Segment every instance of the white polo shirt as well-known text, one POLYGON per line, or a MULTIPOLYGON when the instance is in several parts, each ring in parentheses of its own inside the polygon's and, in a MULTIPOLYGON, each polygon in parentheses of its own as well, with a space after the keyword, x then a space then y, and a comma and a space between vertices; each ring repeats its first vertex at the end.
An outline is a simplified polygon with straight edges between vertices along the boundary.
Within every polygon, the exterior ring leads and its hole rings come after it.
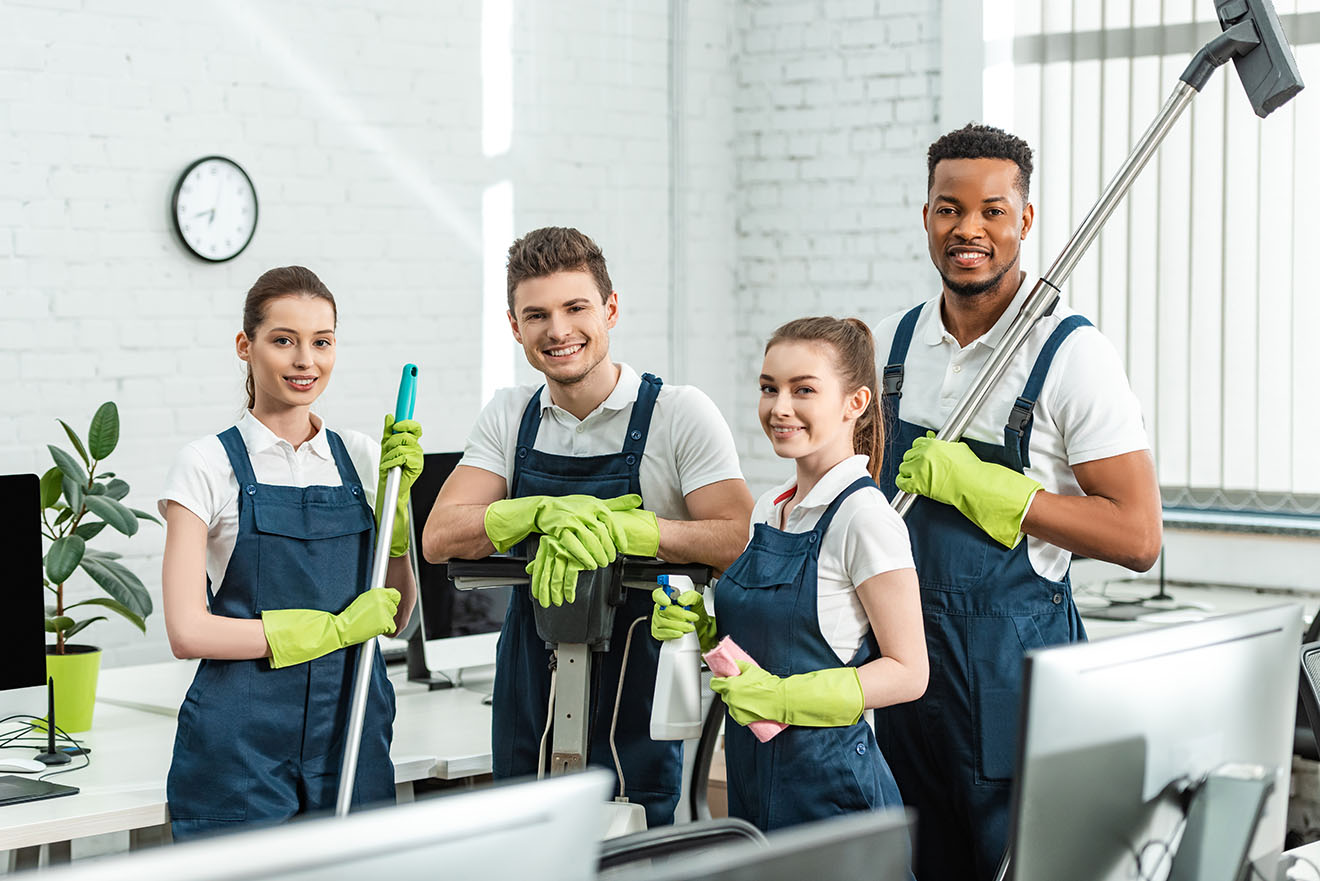
MULTIPOLYGON (((1030 463, 1025 472, 1051 493, 1085 495, 1071 470, 1074 465, 1150 448, 1138 399, 1130 388, 1122 361, 1112 344, 1092 325, 1074 330, 1057 350, 1035 406, 1029 446, 1030 463)), ((963 348, 943 324, 939 295, 924 303, 907 353, 899 416, 904 421, 940 429, 1006 332, 1032 289, 1025 282, 994 327, 963 348)), ((1051 314, 1038 321, 1004 375, 975 416, 964 437, 1003 446, 1005 424, 1043 346, 1062 320, 1076 313, 1060 301, 1051 314)), ((1069 565, 1072 553, 1028 535, 1028 555, 1035 572, 1046 578, 1061 580, 1069 565)), ((891 344, 903 311, 885 318, 875 330, 878 369, 882 371, 888 360, 891 344)))
MULTIPOLYGON (((724 480, 742 478, 732 433, 712 401, 696 387, 666 384, 662 386, 655 404, 638 476, 646 508, 664 519, 691 520, 684 497, 700 487, 724 480)), ((621 452, 641 377, 626 364, 617 364, 621 375, 612 393, 582 420, 551 402, 548 390, 541 395, 542 419, 533 449, 551 454, 581 457, 621 452)), ((504 477, 511 492, 519 428, 524 411, 540 384, 500 389, 480 413, 467 441, 460 465, 478 467, 504 477)))
MULTIPOLYGON (((877 488, 867 487, 854 492, 841 505, 821 541, 817 573, 817 610, 820 631, 843 664, 854 656, 871 625, 855 587, 878 574, 914 566, 907 526, 877 488)), ((755 504, 751 519, 751 533, 760 522, 785 532, 802 533, 813 529, 838 494, 860 477, 868 476, 866 455, 855 455, 834 466, 789 513, 785 523, 782 511, 797 489, 795 477, 764 493, 755 504)), ((714 591, 718 604, 719 587, 714 591)))
MULTIPOLYGON (((208 527, 206 568, 214 592, 219 590, 238 535, 238 481, 218 435, 211 435, 192 442, 182 449, 167 474, 165 487, 156 507, 164 518, 168 501, 174 501, 197 515, 208 527)), ((278 437, 248 410, 237 424, 258 483, 302 487, 315 486, 338 486, 342 483, 322 420, 313 414, 312 421, 319 428, 314 436, 295 449, 291 443, 278 437)), ((362 432, 339 432, 366 494, 367 502, 374 507, 381 444, 362 432)))

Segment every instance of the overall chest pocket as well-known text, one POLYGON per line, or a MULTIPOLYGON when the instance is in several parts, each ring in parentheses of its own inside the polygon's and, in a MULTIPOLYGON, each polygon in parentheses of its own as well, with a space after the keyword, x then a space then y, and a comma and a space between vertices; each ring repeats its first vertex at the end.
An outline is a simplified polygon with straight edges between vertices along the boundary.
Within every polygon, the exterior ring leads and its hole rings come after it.
POLYGON ((373 519, 367 504, 350 502, 357 497, 348 495, 348 491, 337 488, 310 488, 302 498, 280 498, 273 495, 259 498, 254 506, 254 524, 259 533, 303 540, 325 539, 357 534, 372 529, 373 519), (332 493, 312 493, 311 489, 334 489, 343 491, 332 493))
POLYGON ((985 576, 991 539, 954 507, 926 498, 919 498, 913 508, 909 529, 921 588, 953 592, 964 592, 978 585, 985 576))

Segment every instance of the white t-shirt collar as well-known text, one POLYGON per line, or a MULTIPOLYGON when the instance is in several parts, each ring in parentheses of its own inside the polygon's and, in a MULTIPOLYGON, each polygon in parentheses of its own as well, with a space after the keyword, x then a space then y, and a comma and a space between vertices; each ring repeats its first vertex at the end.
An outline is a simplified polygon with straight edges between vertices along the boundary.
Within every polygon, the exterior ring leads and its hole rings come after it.
MULTIPOLYGON (((239 431, 250 454, 258 454, 280 445, 293 450, 293 445, 278 436, 248 410, 244 412, 237 424, 239 431)), ((321 458, 328 460, 333 458, 323 420, 315 414, 309 414, 316 431, 312 438, 300 446, 299 450, 306 448, 321 458)))
MULTIPOLYGON (((868 456, 859 454, 844 459, 829 470, 796 506, 794 510, 828 507, 841 492, 860 477, 869 476, 867 469, 868 456)), ((775 487, 768 523, 772 526, 782 522, 782 508, 792 497, 796 489, 795 477, 775 487)))
MULTIPOLYGON (((1023 280, 1011 301, 994 325, 984 334, 971 342, 966 348, 978 345, 991 349, 996 348, 1002 340, 1013 320, 1017 316, 1032 288, 1026 284, 1028 276, 1023 275, 1023 280)), ((947 341, 957 346, 957 340, 944 324, 941 307, 942 293, 932 301, 931 308, 923 312, 920 320, 926 324, 920 336, 929 345, 938 345, 947 341)))
MULTIPOLYGON (((637 399, 641 380, 635 370, 625 363, 613 362, 619 369, 619 376, 614 388, 604 401, 583 419, 584 422, 603 411, 619 411, 630 407, 637 399)), ((547 386, 541 397, 541 406, 543 417, 548 410, 555 410, 571 417, 568 411, 553 403, 547 386)))

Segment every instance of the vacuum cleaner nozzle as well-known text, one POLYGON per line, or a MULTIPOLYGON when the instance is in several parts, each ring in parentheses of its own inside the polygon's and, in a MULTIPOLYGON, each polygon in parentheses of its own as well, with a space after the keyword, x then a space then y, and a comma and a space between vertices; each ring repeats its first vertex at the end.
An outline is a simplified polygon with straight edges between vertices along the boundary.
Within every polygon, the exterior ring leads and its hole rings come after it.
POLYGON ((1225 31, 1245 21, 1252 23, 1259 41, 1255 46, 1233 58, 1237 72, 1255 113, 1262 118, 1284 104, 1304 88, 1291 48, 1270 0, 1215 0, 1216 10, 1221 26, 1225 31))

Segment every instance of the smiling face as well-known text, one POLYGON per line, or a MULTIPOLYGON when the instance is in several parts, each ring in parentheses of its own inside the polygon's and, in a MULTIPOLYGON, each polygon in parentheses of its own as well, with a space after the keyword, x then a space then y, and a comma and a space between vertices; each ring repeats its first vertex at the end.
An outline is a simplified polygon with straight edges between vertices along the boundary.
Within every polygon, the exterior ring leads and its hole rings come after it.
POLYGON ((758 412, 764 430, 778 456, 797 460, 814 459, 820 472, 853 454, 853 434, 856 421, 870 401, 871 391, 864 387, 851 391, 844 389, 833 349, 829 344, 814 341, 786 340, 773 344, 766 353, 759 382, 761 391, 758 412))
POLYGON ((236 344, 238 356, 250 365, 255 389, 254 410, 266 412, 310 405, 325 390, 335 363, 335 313, 333 305, 324 299, 293 294, 272 299, 265 304, 264 318, 256 327, 251 338, 240 331, 236 344))
POLYGON ((1017 185, 1019 170, 1015 161, 1003 159, 945 159, 935 165, 928 204, 923 207, 923 222, 928 234, 929 254, 949 293, 969 297, 989 292, 996 294, 1016 292, 1019 280, 1020 247, 1032 225, 1035 210, 1030 203, 1026 203, 1017 185))
POLYGON ((603 365, 608 366, 609 330, 617 324, 618 310, 617 294, 612 292, 604 302, 592 274, 585 271, 563 271, 520 281, 513 294, 513 309, 508 315, 513 335, 523 347, 527 361, 550 381, 566 386, 583 382, 603 365))

